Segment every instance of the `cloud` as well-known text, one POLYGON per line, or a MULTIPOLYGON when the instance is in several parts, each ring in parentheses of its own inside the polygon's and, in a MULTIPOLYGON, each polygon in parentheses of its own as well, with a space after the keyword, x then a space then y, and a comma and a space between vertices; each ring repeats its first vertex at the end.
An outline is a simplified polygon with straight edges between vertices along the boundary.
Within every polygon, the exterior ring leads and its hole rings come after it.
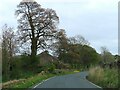
MULTIPOLYGON (((67 33, 68 36, 73 36, 77 34, 79 34, 85 37, 91 44, 91 46, 92 46, 97 49, 98 53, 101 46, 107 46, 109 50, 113 53, 117 53, 118 51, 117 45, 118 37, 117 39, 118 29, 118 19, 118 9, 117 11, 118 5, 118 0, 35 0, 39 3, 45 8, 51 8, 55 10, 57 14, 60 18, 60 23, 59 27, 65 29, 67 33)), ((14 26, 16 29, 17 25, 17 21, 14 15, 15 10, 17 5, 18 5, 21 0, 1 0, 0 5, 0 28, 4 23, 8 23, 8 25, 14 26)))

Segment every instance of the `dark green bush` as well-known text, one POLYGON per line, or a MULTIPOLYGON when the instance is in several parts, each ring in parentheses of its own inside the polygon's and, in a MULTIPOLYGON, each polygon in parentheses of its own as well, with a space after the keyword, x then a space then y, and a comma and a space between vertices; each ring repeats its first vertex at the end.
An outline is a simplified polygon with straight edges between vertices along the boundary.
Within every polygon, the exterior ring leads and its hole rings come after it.
POLYGON ((42 67, 42 70, 47 72, 48 70, 49 73, 53 73, 54 69, 55 71, 56 66, 52 63, 49 63, 45 65, 42 67))
POLYGON ((56 65, 52 64, 48 67, 48 71, 51 73, 55 70, 55 66, 56 65))

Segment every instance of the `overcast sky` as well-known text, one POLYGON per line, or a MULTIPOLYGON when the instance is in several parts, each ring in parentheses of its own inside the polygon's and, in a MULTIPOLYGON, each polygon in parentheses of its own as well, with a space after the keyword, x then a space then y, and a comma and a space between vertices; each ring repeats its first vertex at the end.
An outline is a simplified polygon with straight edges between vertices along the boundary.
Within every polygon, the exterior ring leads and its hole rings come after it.
MULTIPOLYGON (((67 36, 81 35, 90 42, 90 45, 98 51, 96 52, 98 52, 102 51, 100 49, 101 46, 106 46, 109 50, 111 53, 116 54, 118 53, 118 0, 35 0, 44 8, 51 8, 55 10, 60 19, 59 29, 60 28, 65 29, 67 36)), ((14 15, 16 7, 19 3, 19 2, 23 0, 0 0, 0 27, 1 27, 6 23, 10 26, 14 27, 15 29, 17 26, 17 21, 15 15, 14 15)))

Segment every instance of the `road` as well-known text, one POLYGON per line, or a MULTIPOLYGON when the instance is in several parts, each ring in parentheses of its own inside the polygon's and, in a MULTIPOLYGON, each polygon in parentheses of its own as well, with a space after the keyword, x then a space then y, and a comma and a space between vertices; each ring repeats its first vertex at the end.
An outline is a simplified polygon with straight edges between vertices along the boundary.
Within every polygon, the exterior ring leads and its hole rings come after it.
POLYGON ((86 72, 80 72, 80 73, 65 75, 61 76, 57 76, 44 81, 45 82, 40 83, 33 88, 96 88, 98 90, 103 90, 101 88, 93 84, 87 80, 86 81, 86 76, 89 74, 86 72))

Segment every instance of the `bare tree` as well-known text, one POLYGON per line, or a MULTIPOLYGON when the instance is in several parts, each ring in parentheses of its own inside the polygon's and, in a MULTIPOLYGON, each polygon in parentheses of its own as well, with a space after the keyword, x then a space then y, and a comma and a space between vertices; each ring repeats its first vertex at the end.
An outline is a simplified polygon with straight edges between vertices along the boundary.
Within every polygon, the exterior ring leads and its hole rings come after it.
POLYGON ((53 42, 51 46, 53 53, 54 56, 59 56, 60 53, 66 52, 67 47, 68 49, 68 44, 67 40, 68 40, 66 33, 64 29, 60 29, 58 33, 57 34, 57 39, 54 39, 54 44, 53 42))
POLYGON ((80 35, 75 35, 77 36, 71 37, 69 39, 69 43, 74 44, 86 45, 90 45, 90 44, 84 37, 80 35))
POLYGON ((102 47, 101 48, 101 55, 104 63, 109 63, 114 61, 114 57, 113 56, 108 49, 104 46, 102 47))
POLYGON ((16 13, 15 13, 18 17, 18 24, 19 22, 18 28, 18 32, 20 40, 24 46, 25 43, 29 43, 31 51, 31 55, 34 59, 35 55, 36 57, 37 51, 39 48, 44 48, 50 43, 47 43, 47 41, 53 39, 56 35, 57 30, 57 26, 56 26, 59 21, 59 19, 55 11, 51 9, 49 9, 41 8, 41 5, 39 4, 35 1, 29 1, 29 0, 27 1, 23 0, 17 7, 16 13))
POLYGON ((14 55, 15 55, 17 45, 16 47, 16 43, 15 36, 13 29, 13 28, 7 26, 7 25, 3 25, 5 26, 2 28, 3 33, 2 34, 2 64, 3 62, 2 67, 3 71, 3 75, 5 75, 5 78, 9 78, 10 72, 10 71, 12 68, 12 60, 14 55))

